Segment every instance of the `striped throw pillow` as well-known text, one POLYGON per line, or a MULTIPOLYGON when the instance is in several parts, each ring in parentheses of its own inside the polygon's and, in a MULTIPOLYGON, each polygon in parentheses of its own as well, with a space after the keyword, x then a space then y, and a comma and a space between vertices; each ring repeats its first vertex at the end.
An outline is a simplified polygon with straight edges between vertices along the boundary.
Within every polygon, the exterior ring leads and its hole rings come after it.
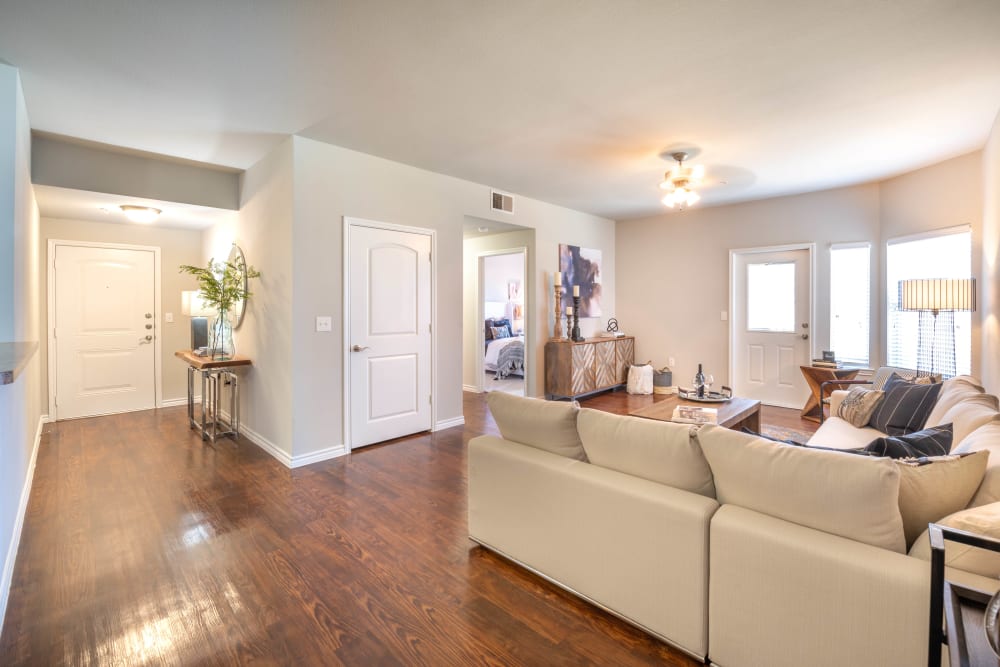
POLYGON ((905 380, 894 373, 887 381, 884 388, 885 396, 872 414, 869 425, 888 435, 902 435, 919 431, 923 428, 941 390, 942 384, 916 384, 905 380))

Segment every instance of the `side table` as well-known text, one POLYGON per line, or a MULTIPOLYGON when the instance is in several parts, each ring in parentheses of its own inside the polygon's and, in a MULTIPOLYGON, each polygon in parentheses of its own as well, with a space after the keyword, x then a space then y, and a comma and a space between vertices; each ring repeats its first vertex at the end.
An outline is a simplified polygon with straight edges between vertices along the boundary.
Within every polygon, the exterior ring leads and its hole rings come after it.
POLYGON ((826 382, 832 382, 840 380, 846 381, 854 379, 859 372, 859 369, 836 369, 811 366, 800 366, 801 371, 810 389, 810 395, 801 411, 801 418, 821 423, 824 407, 821 395, 821 385, 826 382))
POLYGON ((228 436, 238 440, 240 421, 239 378, 234 369, 252 365, 252 360, 242 357, 234 357, 222 360, 214 360, 210 357, 199 357, 190 350, 175 351, 175 356, 188 364, 187 373, 187 405, 189 424, 192 429, 199 431, 203 439, 214 443, 218 437, 228 436), (200 423, 194 418, 194 387, 196 374, 201 376, 201 406, 200 423), (230 385, 229 421, 225 423, 220 412, 223 385, 230 385))

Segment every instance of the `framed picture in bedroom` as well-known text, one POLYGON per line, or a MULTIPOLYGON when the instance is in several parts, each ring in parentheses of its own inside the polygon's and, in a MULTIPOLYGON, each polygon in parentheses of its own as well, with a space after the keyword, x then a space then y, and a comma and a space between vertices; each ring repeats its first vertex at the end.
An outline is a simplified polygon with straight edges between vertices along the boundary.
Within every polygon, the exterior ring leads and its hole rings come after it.
POLYGON ((563 284, 563 292, 561 312, 565 312, 565 308, 573 306, 573 286, 579 286, 580 306, 579 317, 585 318, 601 317, 601 298, 602 294, 601 275, 601 251, 572 245, 559 244, 559 263, 563 284))
POLYGON ((521 301, 521 280, 510 280, 508 283, 508 300, 511 301, 517 302, 521 301))

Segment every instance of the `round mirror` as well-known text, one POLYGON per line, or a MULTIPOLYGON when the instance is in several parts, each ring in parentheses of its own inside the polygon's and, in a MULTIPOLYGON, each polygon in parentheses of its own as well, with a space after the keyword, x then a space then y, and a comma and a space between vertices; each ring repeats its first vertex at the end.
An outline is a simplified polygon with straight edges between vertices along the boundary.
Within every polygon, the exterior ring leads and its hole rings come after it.
MULTIPOLYGON (((240 247, 234 243, 227 261, 239 271, 242 289, 245 293, 248 288, 247 266, 244 253, 240 247)), ((246 308, 246 299, 239 299, 234 304, 232 312, 232 325, 234 329, 239 328, 243 321, 246 308)))

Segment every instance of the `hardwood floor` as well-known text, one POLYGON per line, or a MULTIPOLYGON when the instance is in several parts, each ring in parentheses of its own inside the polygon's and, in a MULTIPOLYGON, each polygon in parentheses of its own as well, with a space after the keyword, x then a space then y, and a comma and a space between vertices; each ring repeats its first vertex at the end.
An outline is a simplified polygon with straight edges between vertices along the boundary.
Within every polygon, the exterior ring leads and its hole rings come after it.
MULTIPOLYGON (((363 449, 349 456, 291 471, 248 442, 204 444, 187 427, 184 407, 64 422, 45 427, 0 646, 1 665, 271 664, 296 665, 699 665, 647 635, 467 541, 465 443, 476 434, 497 431, 481 395, 465 394, 466 426, 363 449)), ((601 403, 634 399, 621 392, 601 403)))

